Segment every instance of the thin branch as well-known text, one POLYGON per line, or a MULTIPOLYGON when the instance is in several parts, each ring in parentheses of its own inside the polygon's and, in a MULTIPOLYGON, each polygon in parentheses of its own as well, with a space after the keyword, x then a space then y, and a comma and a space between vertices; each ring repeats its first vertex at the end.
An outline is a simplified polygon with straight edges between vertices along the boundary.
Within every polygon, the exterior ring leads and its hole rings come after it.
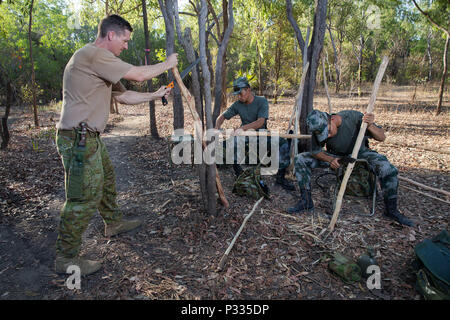
POLYGON ((439 29, 441 30, 448 35, 450 35, 450 32, 443 27, 441 26, 432 19, 429 14, 423 11, 418 5, 415 0, 412 0, 417 9, 434 25, 439 29))

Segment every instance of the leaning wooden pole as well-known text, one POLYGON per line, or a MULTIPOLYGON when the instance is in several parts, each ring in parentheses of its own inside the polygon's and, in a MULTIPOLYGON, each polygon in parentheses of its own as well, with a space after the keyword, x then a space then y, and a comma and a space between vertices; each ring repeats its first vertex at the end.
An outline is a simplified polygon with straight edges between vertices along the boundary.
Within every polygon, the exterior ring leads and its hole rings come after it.
MULTIPOLYGON (((305 83, 306 75, 308 71, 309 67, 309 62, 307 61, 304 66, 298 93, 296 97, 296 101, 293 114, 293 118, 295 115, 295 125, 294 134, 300 134, 300 130, 299 121, 301 113, 303 97, 305 83)), ((290 156, 290 164, 287 171, 292 172, 294 165, 294 158, 298 152, 298 141, 296 138, 292 140, 290 156)), ((290 129, 290 124, 288 129, 290 129)), ((290 122, 291 123, 292 119, 290 122)))
MULTIPOLYGON (((334 212, 329 226, 329 230, 330 232, 334 230, 334 227, 338 217, 342 204, 343 197, 345 192, 348 180, 351 174, 355 164, 355 163, 349 163, 348 165, 342 181, 336 201, 334 212)), ((373 89, 366 112, 371 114, 373 111, 377 93, 386 69, 389 60, 387 56, 384 56, 382 62, 380 66, 375 80, 373 89)), ((365 132, 367 128, 367 123, 362 122, 359 133, 352 152, 351 157, 356 159, 358 155, 359 150, 363 140, 365 132)))
MULTIPOLYGON (((197 132, 196 138, 199 144, 200 142, 204 150, 206 147, 206 143, 203 138, 202 122, 196 110, 195 105, 194 97, 190 94, 189 90, 185 87, 180 75, 177 67, 172 68, 173 74, 182 93, 187 102, 189 108, 194 119, 194 125, 196 134, 197 132)), ((216 176, 216 185, 220 200, 223 205, 227 208, 229 207, 229 203, 226 198, 223 189, 218 173, 217 168, 215 168, 216 176)))

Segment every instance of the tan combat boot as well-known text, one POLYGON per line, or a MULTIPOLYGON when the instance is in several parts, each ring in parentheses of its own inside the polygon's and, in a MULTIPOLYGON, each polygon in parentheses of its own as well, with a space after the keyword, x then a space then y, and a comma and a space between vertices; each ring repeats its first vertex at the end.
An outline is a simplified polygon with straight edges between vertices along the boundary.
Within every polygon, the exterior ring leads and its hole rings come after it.
POLYGON ((138 227, 142 224, 142 221, 141 221, 137 219, 132 219, 134 220, 125 220, 107 225, 105 225, 105 235, 106 237, 110 237, 118 234, 132 230, 138 227))
POLYGON ((72 265, 78 266, 80 269, 80 275, 85 276, 94 273, 100 269, 102 265, 101 261, 91 260, 85 259, 80 257, 68 258, 61 256, 57 255, 55 261, 55 271, 58 273, 67 273, 67 268, 72 265))

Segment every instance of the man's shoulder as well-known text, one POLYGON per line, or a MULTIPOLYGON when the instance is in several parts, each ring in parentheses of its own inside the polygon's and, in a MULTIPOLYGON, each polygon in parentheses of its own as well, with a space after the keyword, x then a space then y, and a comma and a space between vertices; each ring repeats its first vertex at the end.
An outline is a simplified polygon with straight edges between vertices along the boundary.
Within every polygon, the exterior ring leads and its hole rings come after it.
POLYGON ((336 114, 340 116, 344 119, 349 119, 359 120, 363 115, 364 114, 359 111, 353 110, 344 110, 339 112, 336 114))
POLYGON ((259 96, 255 95, 254 98, 256 102, 261 103, 268 103, 268 100, 263 96, 259 96))

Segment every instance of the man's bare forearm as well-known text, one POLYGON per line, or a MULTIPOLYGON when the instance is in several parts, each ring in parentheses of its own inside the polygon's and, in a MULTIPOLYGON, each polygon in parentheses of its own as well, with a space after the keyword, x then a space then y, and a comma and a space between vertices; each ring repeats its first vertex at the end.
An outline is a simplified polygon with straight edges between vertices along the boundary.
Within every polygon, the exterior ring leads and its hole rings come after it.
POLYGON ((254 130, 260 129, 264 124, 265 120, 265 118, 259 118, 259 119, 253 122, 243 126, 239 129, 245 130, 244 131, 253 129, 254 130))
POLYGON ((316 154, 312 154, 312 156, 318 160, 330 163, 334 160, 334 157, 330 156, 323 152, 320 152, 316 154))
POLYGON ((118 95, 113 95, 114 98, 120 103, 130 105, 134 105, 144 103, 153 100, 157 99, 159 97, 153 93, 144 93, 133 91, 128 90, 118 95))

